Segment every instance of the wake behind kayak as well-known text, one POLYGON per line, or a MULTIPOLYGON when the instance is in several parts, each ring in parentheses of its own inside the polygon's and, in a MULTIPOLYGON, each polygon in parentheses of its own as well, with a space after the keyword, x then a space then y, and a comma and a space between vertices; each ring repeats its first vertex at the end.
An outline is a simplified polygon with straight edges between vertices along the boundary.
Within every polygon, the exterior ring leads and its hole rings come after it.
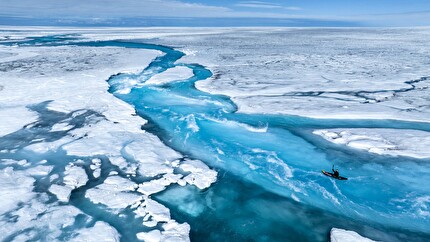
POLYGON ((348 178, 340 176, 335 176, 334 173, 332 173, 322 170, 322 173, 327 176, 331 177, 335 179, 342 180, 348 180, 348 178))

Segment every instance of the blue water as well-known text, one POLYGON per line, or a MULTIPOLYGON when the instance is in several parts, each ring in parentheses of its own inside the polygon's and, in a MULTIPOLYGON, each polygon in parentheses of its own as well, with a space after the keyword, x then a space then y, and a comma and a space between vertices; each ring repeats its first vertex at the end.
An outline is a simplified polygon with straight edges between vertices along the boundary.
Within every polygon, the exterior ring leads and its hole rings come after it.
POLYGON ((429 213, 428 202, 423 205, 418 202, 430 196, 430 160, 418 160, 401 157, 397 158, 375 155, 333 145, 312 134, 312 129, 349 127, 412 129, 430 131, 429 123, 406 122, 390 120, 322 120, 283 115, 257 115, 237 114, 235 104, 226 96, 209 94, 195 89, 194 82, 211 77, 211 71, 198 64, 185 64, 178 62, 184 54, 172 48, 151 44, 121 41, 73 42, 73 36, 51 36, 47 38, 33 38, 18 44, 54 46, 58 45, 101 46, 113 46, 127 48, 155 49, 164 52, 139 74, 115 74, 108 80, 110 93, 133 106, 141 117, 150 121, 142 128, 156 135, 167 145, 187 156, 201 160, 219 171, 218 182, 204 192, 190 187, 175 186, 159 194, 155 198, 170 208, 175 220, 188 222, 191 226, 191 239, 199 241, 325 241, 330 227, 353 229, 371 238, 392 241, 414 240, 418 241, 430 239, 430 216, 419 215, 419 210, 429 213), (144 85, 146 81, 154 75, 179 65, 193 69, 194 76, 185 80, 180 80, 161 86, 144 85), (321 169, 330 169, 332 164, 339 166, 343 175, 349 177, 348 181, 336 181, 321 175, 321 169), (127 84, 126 79, 134 79, 139 81, 126 95, 120 92, 127 84))

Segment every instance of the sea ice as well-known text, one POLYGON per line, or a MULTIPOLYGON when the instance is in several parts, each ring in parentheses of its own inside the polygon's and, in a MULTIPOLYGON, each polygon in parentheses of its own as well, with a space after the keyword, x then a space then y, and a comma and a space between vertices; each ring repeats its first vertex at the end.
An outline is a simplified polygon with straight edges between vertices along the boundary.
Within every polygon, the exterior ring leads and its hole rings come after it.
POLYGON ((158 230, 151 230, 153 231, 145 232, 141 232, 136 234, 137 238, 140 240, 147 242, 160 242, 161 240, 161 232, 158 230))
POLYGON ((166 189, 167 186, 174 183, 178 183, 179 179, 183 177, 181 174, 173 174, 169 173, 158 179, 150 180, 150 181, 139 184, 139 189, 138 187, 137 191, 143 194, 148 196, 152 194, 157 193, 166 189))
POLYGON ((190 172, 190 174, 189 174, 183 178, 189 184, 197 186, 200 189, 204 189, 208 187, 213 183, 216 181, 217 176, 217 172, 213 170, 212 170, 206 165, 202 162, 198 160, 190 160, 186 159, 188 160, 183 161, 183 163, 179 165, 179 168, 183 170, 183 171, 190 172))
MULTIPOLYGON (((27 124, 31 123, 37 120, 38 117, 36 113, 32 112, 23 106, 18 106, 9 107, 0 105, 0 137, 16 131, 23 128, 27 124)), ((0 96, 7 95, 5 91, 0 88, 0 96)), ((6 101, 2 103, 7 103, 6 101)), ((1 87, 1 80, 0 85, 1 87)))
MULTIPOLYGON (((105 156, 127 174, 135 174, 137 169, 144 175, 149 177, 164 174, 163 178, 148 182, 162 184, 162 190, 172 183, 180 182, 182 174, 173 174, 173 163, 183 156, 165 146, 157 137, 142 130, 140 126, 147 122, 135 114, 134 108, 116 98, 108 92, 109 84, 105 81, 113 74, 123 72, 135 73, 143 69, 156 57, 160 55, 159 51, 131 49, 111 47, 102 48, 73 46, 49 47, 38 46, 25 48, 0 46, 0 75, 0 103, 14 105, 0 105, 0 116, 3 122, 0 126, 0 137, 9 134, 36 122, 42 122, 51 138, 63 132, 65 136, 45 142, 39 139, 25 147, 25 152, 32 152, 36 155, 44 155, 64 150, 67 155, 84 157, 105 156), (69 117, 55 124, 43 114, 31 111, 26 107, 46 102, 51 115, 69 117), (75 126, 78 117, 88 112, 95 112, 80 126, 75 126), (39 83, 35 88, 34 83, 39 83)), ((49 195, 43 192, 33 192, 34 182, 42 176, 49 176, 49 181, 57 184, 48 184, 48 192, 56 196, 60 202, 68 202, 73 189, 84 186, 90 178, 86 174, 83 161, 76 161, 66 166, 62 175, 62 161, 54 168, 41 163, 37 166, 24 171, 15 170, 10 167, 0 171, 1 197, 5 198, 0 209, 0 214, 7 212, 17 218, 17 222, 8 221, 6 217, 1 217, 0 240, 16 233, 21 238, 32 238, 37 235, 46 240, 57 240, 65 228, 76 235, 75 240, 118 241, 120 236, 116 230, 100 220, 92 227, 74 231, 73 225, 77 216, 82 214, 78 208, 54 202, 48 205, 49 195), (17 230, 32 230, 22 233, 17 230)), ((169 209, 158 203, 136 192, 138 185, 130 180, 119 176, 119 172, 111 171, 112 176, 107 177, 103 183, 86 191, 85 196, 95 203, 104 205, 116 212, 129 206, 134 206, 144 200, 147 226, 156 226, 159 220, 168 225, 162 232, 180 238, 188 238, 189 230, 188 224, 179 224, 171 220, 169 209)), ((94 158, 89 166, 95 178, 103 179, 101 161, 94 158)), ((192 70, 187 68, 177 68, 172 75, 192 75, 192 70)), ((3 165, 19 165, 23 167, 33 165, 26 161, 22 163, 15 161, 10 163, 2 162, 3 165)), ((39 34, 28 34, 35 36, 39 34)))
POLYGON ((169 69, 162 73, 155 75, 145 82, 145 84, 160 85, 166 84, 170 82, 182 80, 185 80, 193 76, 193 72, 190 68, 183 66, 176 66, 176 67, 169 69))
POLYGON ((119 242, 121 237, 117 230, 106 223, 105 222, 97 221, 93 227, 82 229, 78 231, 78 235, 71 240, 69 241, 80 242, 84 241, 87 242, 119 242))
MULTIPOLYGON (((190 30, 182 29, 167 30, 163 29, 106 30, 80 30, 83 36, 96 40, 155 38, 157 43, 180 46, 190 54, 180 61, 207 65, 215 75, 211 79, 196 83, 196 87, 207 92, 229 95, 238 106, 239 112, 252 113, 287 114, 326 118, 385 118, 428 121, 430 112, 428 106, 429 87, 427 58, 429 31, 425 29, 394 30, 386 31, 363 29, 318 30, 270 29, 256 30, 226 29, 199 29, 190 35, 190 30)), ((65 151, 68 156, 107 157, 112 165, 120 167, 121 171, 112 170, 104 182, 86 191, 84 195, 93 202, 102 204, 116 211, 129 207, 143 218, 143 224, 157 229, 136 234, 139 239, 170 241, 189 241, 189 224, 171 221, 169 209, 152 199, 151 195, 163 190, 172 183, 191 184, 203 190, 215 182, 217 173, 198 160, 183 160, 182 155, 167 147, 155 136, 144 131, 140 127, 147 122, 136 115, 134 108, 109 94, 106 80, 114 73, 137 73, 149 64, 151 60, 160 55, 159 51, 106 47, 57 46, 0 47, 0 116, 0 137, 10 134, 43 117, 26 107, 50 100, 47 109, 64 114, 75 112, 70 118, 44 127, 52 134, 64 132, 66 136, 49 142, 39 139, 20 153, 32 152, 36 155, 65 151), (74 118, 89 110, 95 113, 80 127, 73 126, 74 118), (138 184, 119 175, 124 173, 136 175, 136 171, 146 178, 155 178, 138 184), (182 170, 181 174, 173 174, 178 170, 182 170)), ((35 180, 50 175, 51 184, 48 190, 61 201, 67 202, 72 189, 86 185, 88 178, 81 164, 66 166, 65 175, 51 174, 58 171, 45 165, 23 171, 6 168, 0 171, 1 197, 5 199, 0 207, 0 214, 7 212, 18 220, 15 224, 1 216, 0 239, 27 230, 35 231, 46 240, 58 240, 64 228, 70 229, 77 240, 119 240, 118 232, 108 224, 99 221, 93 227, 72 231, 78 215, 89 217, 73 206, 64 206, 57 203, 47 204, 49 197, 46 193, 33 191, 35 180), (108 238, 96 238, 93 234, 102 234, 108 238), (67 185, 61 187, 61 180, 67 185)), ((355 129, 338 131, 327 130, 328 140, 373 152, 428 158, 426 133, 407 132, 400 135, 377 129, 360 133, 355 129), (348 130, 352 135, 340 134, 348 130)), ((170 81, 181 80, 192 76, 192 69, 180 66, 149 79, 147 84, 161 85, 170 81)), ((183 194, 180 200, 182 211, 197 217, 204 210, 204 205, 196 198, 190 198, 183 194)), ((36 30, 31 32, 11 31, 9 38, 22 40, 25 36, 40 36, 59 32, 55 30, 36 30)), ((101 179, 101 162, 95 161, 90 166, 94 176, 101 179)), ((428 198, 422 196, 414 209, 422 209, 425 215, 428 198)), ((249 131, 264 133, 268 131, 267 127, 258 128, 238 123, 249 131)), ((200 130, 191 116, 188 127, 196 133, 200 130)), ((200 100, 182 98, 184 103, 201 104, 200 100)), ((292 170, 285 166, 283 172, 286 177, 292 177, 292 170)), ((34 234, 22 232, 22 236, 31 239, 34 234)), ((73 33, 77 30, 62 30, 61 33, 73 33)), ((323 196, 333 195, 326 190, 322 190, 323 196)), ((22 167, 33 165, 25 161, 22 167)), ((334 237, 339 232, 331 231, 334 237)), ((188 189, 197 189, 189 185, 188 189)))
POLYGON ((353 231, 345 230, 336 228, 332 228, 330 232, 330 241, 333 242, 374 242, 373 240, 363 237, 357 233, 353 231))
POLYGON ((52 241, 59 240, 64 228, 69 228, 74 224, 76 216, 82 215, 81 211, 75 207, 66 205, 60 206, 56 204, 45 204, 46 200, 42 196, 36 197, 21 204, 21 206, 15 210, 9 211, 9 215, 15 218, 13 221, 2 215, 0 217, 2 226, 0 226, 0 239, 9 238, 13 238, 21 233, 25 233, 25 231, 33 231, 33 233, 27 233, 25 237, 31 237, 31 240, 37 240, 52 241))
POLYGON ((0 170, 0 196, 1 198, 0 215, 17 207, 21 203, 25 203, 33 198, 36 194, 32 192, 35 179, 27 175, 25 171, 16 171, 11 167, 7 167, 7 168, 0 170))
POLYGON ((162 226, 164 230, 163 232, 162 230, 162 237, 161 241, 171 241, 186 242, 190 241, 189 237, 190 227, 187 223, 184 223, 180 224, 172 220, 170 220, 170 221, 162 226))
POLYGON ((168 208, 167 208, 161 204, 151 199, 146 199, 145 201, 146 211, 152 216, 155 221, 162 222, 167 222, 171 220, 170 216, 170 212, 168 208))
POLYGON ((92 161, 92 165, 90 165, 90 167, 93 171, 93 175, 95 178, 99 178, 101 174, 101 160, 99 159, 93 159, 92 161))
POLYGON ((124 152, 140 163, 138 171, 142 176, 149 177, 153 177, 161 174, 172 173, 173 169, 170 163, 175 160, 181 158, 181 155, 173 150, 163 145, 160 140, 156 137, 148 134, 145 139, 142 139, 131 143, 124 147, 124 152))
POLYGON ((64 202, 68 202, 69 200, 72 189, 73 188, 71 188, 67 186, 61 186, 53 183, 49 189, 49 193, 50 192, 56 196, 59 201, 64 202))
POLYGON ((26 169, 26 173, 32 176, 47 176, 52 171, 53 167, 54 166, 49 166, 39 165, 34 167, 26 169))
POLYGON ((69 187, 73 189, 80 187, 86 184, 88 180, 87 174, 83 168, 72 164, 67 165, 64 173, 65 175, 63 179, 64 184, 69 187))
POLYGON ((429 48, 424 41, 430 38, 430 32, 425 28, 395 29, 386 30, 378 29, 289 29, 267 28, 260 31, 245 29, 218 29, 221 33, 214 34, 210 33, 191 36, 180 34, 160 36, 156 43, 181 46, 183 50, 192 51, 193 55, 183 56, 181 63, 199 63, 205 65, 214 73, 213 77, 196 83, 197 89, 214 94, 222 94, 231 97, 242 113, 288 114, 318 118, 361 119, 388 119, 428 121, 430 116, 428 101, 430 81, 424 50, 429 48))
POLYGON ((99 204, 103 204, 112 209, 123 209, 141 200, 141 196, 131 192, 136 189, 137 185, 128 179, 117 176, 109 176, 103 183, 91 189, 87 190, 85 196, 90 199, 94 203, 99 204))
POLYGON ((331 142, 374 153, 383 155, 400 156, 407 156, 417 158, 430 158, 430 152, 428 148, 430 145, 430 133, 425 131, 401 129, 382 129, 378 128, 372 129, 360 129, 339 129, 317 130, 313 131, 314 134, 322 136, 325 139, 331 142))

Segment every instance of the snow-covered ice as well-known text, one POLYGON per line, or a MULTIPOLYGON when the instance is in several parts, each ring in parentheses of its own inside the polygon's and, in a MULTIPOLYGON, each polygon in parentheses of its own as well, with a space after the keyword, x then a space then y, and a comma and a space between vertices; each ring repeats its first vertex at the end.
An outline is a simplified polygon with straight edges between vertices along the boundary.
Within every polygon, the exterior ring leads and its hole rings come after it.
MULTIPOLYGON (((166 226, 159 231, 163 239, 177 237, 188 241, 189 225, 177 223, 171 219, 169 209, 146 196, 165 190, 171 184, 180 183, 184 186, 183 175, 173 173, 175 161, 182 158, 182 155, 164 145, 157 137, 142 130, 141 126, 147 122, 136 115, 134 109, 109 93, 107 79, 117 73, 138 73, 162 52, 154 50, 130 49, 115 47, 86 47, 74 46, 42 47, 11 47, 0 45, 0 136, 25 132, 30 128, 38 129, 34 139, 22 140, 22 147, 24 151, 39 156, 50 156, 56 152, 65 152, 67 157, 82 157, 84 160, 50 160, 37 166, 27 168, 32 162, 4 161, 2 165, 21 166, 19 170, 9 167, 1 170, 1 190, 2 204, 0 214, 11 213, 27 213, 25 219, 17 223, 1 222, 6 232, 0 238, 5 238, 11 235, 29 239, 39 236, 49 219, 39 214, 51 211, 51 215, 61 217, 52 220, 52 228, 42 237, 56 240, 61 234, 61 227, 55 227, 61 221, 64 227, 68 227, 81 212, 68 203, 76 188, 82 189, 90 202, 108 207, 118 217, 123 209, 145 202, 145 211, 151 218, 145 222, 150 229, 162 221, 166 226), (128 175, 136 176, 138 171, 142 176, 150 178, 163 174, 162 179, 152 179, 140 184, 140 192, 136 191, 139 184, 119 175, 117 171, 109 171, 110 176, 103 175, 103 167, 101 158, 90 158, 91 162, 85 161, 86 157, 103 156, 107 161, 106 167, 116 166, 128 175), (35 184, 40 179, 45 179, 52 183, 38 188, 37 192, 33 191, 35 184), (88 189, 93 178, 100 179, 102 183, 88 189), (32 232, 13 235, 19 229, 36 229, 32 232), (53 195, 57 200, 51 205, 44 204, 53 195), (42 216, 39 225, 31 221, 38 216, 42 216), (89 178, 87 174, 89 170, 93 174, 89 178), (17 204, 24 204, 20 209, 17 204)), ((77 229, 73 236, 73 240, 104 241, 118 241, 120 236, 117 230, 103 221, 98 221, 94 226, 83 229, 77 229), (91 234, 103 233, 98 237, 91 234)), ((182 80, 192 76, 192 70, 185 67, 178 67, 156 77, 158 84, 168 82, 171 78, 182 80)), ((8 39, 23 39, 28 36, 42 36, 53 32, 6 32, 8 39)), ((3 153, 17 151, 4 149, 3 153)), ((121 33, 114 38, 124 38, 121 33)), ((97 33, 97 38, 106 38, 97 33)), ((209 167, 206 171, 212 174, 209 167)))
POLYGON ((22 171, 16 171, 11 167, 10 167, 0 170, 0 192, 1 198, 0 214, 13 210, 13 208, 17 207, 19 203, 24 203, 33 198, 36 194, 32 192, 35 179, 27 175, 22 171))
POLYGON ((95 204, 101 204, 105 205, 109 208, 114 209, 124 209, 129 206, 139 201, 140 201, 141 197, 137 194, 131 192, 135 190, 135 186, 136 184, 127 179, 116 176, 110 176, 105 180, 103 184, 99 185, 94 188, 88 190, 85 195, 88 198, 95 204))
POLYGON ((64 202, 68 202, 69 200, 72 189, 73 188, 71 188, 67 186, 63 186, 55 184, 52 184, 50 188, 49 187, 49 191, 55 195, 58 199, 59 201, 64 202))
POLYGON ((346 230, 337 228, 332 228, 330 232, 330 241, 333 242, 374 242, 373 240, 366 238, 353 231, 346 230))
POLYGON ((191 173, 183 178, 188 183, 196 186, 200 189, 204 189, 208 187, 213 183, 216 181, 217 176, 217 172, 209 169, 204 163, 198 160, 185 160, 181 165, 180 163, 179 168, 187 172, 191 173))
POLYGON ((172 68, 160 74, 155 75, 145 82, 146 84, 159 85, 167 84, 167 83, 175 81, 184 80, 193 76, 193 72, 190 68, 183 66, 178 66, 173 68, 172 68))
POLYGON ((161 232, 158 230, 151 230, 153 231, 145 232, 141 232, 137 234, 138 239, 148 242, 157 242, 161 241, 161 232))
POLYGON ((93 170, 93 175, 95 178, 99 178, 101 174, 101 162, 103 162, 99 159, 93 159, 92 161, 92 165, 90 165, 91 170, 93 170))
POLYGON ((133 142, 124 147, 124 152, 135 160, 139 162, 139 167, 138 172, 143 176, 149 177, 153 177, 162 174, 171 173, 173 172, 173 168, 170 163, 177 159, 181 158, 181 155, 173 150, 165 146, 154 136, 148 135, 146 139, 133 142))
POLYGON ((417 158, 430 158, 430 152, 429 148, 430 144, 430 133, 425 131, 402 129, 331 129, 327 130, 315 130, 313 133, 320 136, 329 141, 334 143, 348 146, 352 148, 359 149, 378 154, 394 156, 407 156, 417 158))
POLYGON ((66 166, 64 174, 65 174, 63 181, 67 186, 73 189, 85 185, 88 180, 87 174, 86 174, 85 170, 81 167, 71 164, 67 166, 66 166))
POLYGON ((181 58, 184 63, 198 63, 208 66, 214 73, 214 77, 195 83, 198 89, 215 94, 223 94, 231 97, 238 107, 238 111, 245 113, 288 114, 319 118, 358 119, 391 119, 428 121, 430 114, 428 103, 430 81, 426 61, 428 48, 427 41, 430 37, 430 31, 426 28, 394 29, 387 31, 379 29, 300 29, 264 28, 259 30, 242 28, 243 29, 219 29, 222 33, 210 33, 191 35, 181 34, 161 36, 157 43, 181 46, 183 50, 194 53, 181 58))
POLYGON ((83 242, 81 241, 90 242, 119 242, 120 240, 120 234, 115 229, 105 222, 97 221, 93 227, 82 229, 78 231, 78 235, 71 240, 69 241, 83 242))
MULTIPOLYGON (((0 104, 0 137, 16 131, 20 129, 24 126, 37 120, 37 114, 33 112, 22 106, 20 107, 6 107, 0 104)), ((0 96, 7 95, 5 91, 0 88, 0 96)))
MULTIPOLYGON (((0 150, 6 156, 17 156, 17 160, 2 160, 0 170, 0 192, 2 199, 0 210, 0 239, 32 240, 118 241, 122 236, 116 226, 131 213, 143 228, 133 232, 137 239, 148 241, 189 241, 190 226, 186 223, 179 223, 172 218, 170 210, 156 196, 163 192, 178 204, 179 211, 197 219, 205 210, 196 191, 210 187, 217 179, 217 172, 200 160, 189 159, 166 145, 156 136, 141 129, 147 121, 138 116, 134 108, 109 93, 107 79, 116 73, 140 73, 154 58, 161 55, 161 51, 112 47, 53 46, 0 46, 0 138, 6 137, 0 150), (185 193, 168 188, 173 184, 184 185, 185 193), (101 216, 92 214, 88 206, 100 208, 101 216), (22 156, 32 158, 20 162, 22 156), (111 224, 103 219, 115 221, 111 224)), ((127 39, 177 46, 187 54, 180 63, 199 63, 207 66, 214 74, 211 78, 195 83, 196 88, 210 93, 227 95, 236 103, 239 113, 266 114, 287 114, 321 118, 417 120, 428 123, 430 115, 429 103, 428 44, 430 33, 427 28, 385 31, 373 29, 325 29, 234 29, 228 28, 206 29, 171 29, 75 29, 63 30, 34 27, 31 31, 0 31, 0 41, 8 39, 22 40, 26 37, 79 32, 85 38, 76 41, 127 39)), ((428 132, 412 130, 366 129, 342 129, 315 130, 328 141, 379 154, 428 158, 428 132)), ((168 82, 185 80, 193 75, 192 68, 177 66, 151 78, 145 83, 163 88, 168 82)), ((275 169, 272 175, 283 182, 303 176, 301 169, 292 170, 283 159, 266 159, 275 169)), ((226 120, 223 124, 258 134, 270 134, 272 128, 264 124, 255 127, 244 123, 226 120)), ((411 209, 422 217, 428 216, 428 196, 411 197, 415 205, 411 209)), ((190 105, 223 105, 210 99, 198 100, 178 95, 172 104, 179 100, 190 105)), ((331 233, 332 239, 363 239, 353 232, 333 229, 331 233)), ((188 122, 187 130, 197 133, 202 130, 195 115, 184 117, 188 122)), ((131 77, 117 95, 126 94, 139 82, 131 77)), ((330 191, 321 186, 323 196, 340 202, 330 191)), ((229 154, 217 147, 219 156, 229 154)), ((304 203, 302 198, 292 194, 293 199, 304 203)), ((404 201, 389 201, 403 205, 404 201)))
POLYGON ((164 175, 162 175, 164 176, 158 179, 154 179, 147 182, 142 182, 144 183, 139 184, 139 189, 138 187, 137 191, 148 196, 152 194, 157 193, 166 189, 166 187, 173 183, 179 183, 180 179, 180 178, 184 177, 180 174, 175 174, 169 173, 164 175))

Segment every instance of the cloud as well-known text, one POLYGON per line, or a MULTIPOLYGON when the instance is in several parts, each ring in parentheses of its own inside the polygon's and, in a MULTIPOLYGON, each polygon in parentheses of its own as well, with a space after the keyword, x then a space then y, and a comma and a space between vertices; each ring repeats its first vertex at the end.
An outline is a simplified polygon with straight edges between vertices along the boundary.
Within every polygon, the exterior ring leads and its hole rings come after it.
POLYGON ((227 16, 233 13, 231 9, 224 7, 213 6, 194 3, 188 3, 175 0, 108 0, 41 0, 37 1, 31 0, 0 0, 0 15, 38 17, 57 17, 98 18, 133 17, 149 17, 153 16, 176 17, 206 17, 227 16))
POLYGON ((430 26, 430 10, 423 10, 419 11, 412 11, 384 13, 363 14, 344 16, 344 18, 347 18, 352 21, 359 21, 363 23, 368 23, 369 26, 388 26, 395 27, 426 26, 430 26))
POLYGON ((295 7, 291 6, 292 7, 284 7, 284 9, 294 11, 298 11, 303 9, 299 7, 295 7))
POLYGON ((270 9, 283 8, 281 5, 277 4, 264 2, 258 1, 247 1, 243 2, 240 2, 234 5, 239 7, 256 8, 263 8, 270 9))
POLYGON ((245 1, 235 4, 236 8, 237 7, 254 8, 263 9, 282 9, 286 10, 295 11, 301 10, 301 8, 292 6, 288 7, 286 7, 282 5, 268 2, 256 1, 245 1))
POLYGON ((268 11, 262 11, 261 8, 275 8, 295 10, 299 8, 289 7, 284 7, 280 5, 272 4, 266 2, 256 1, 241 2, 250 6, 253 4, 260 6, 260 9, 252 9, 252 11, 245 11, 219 6, 215 6, 197 3, 189 3, 178 0, 79 0, 12 0, 0 0, 0 16, 18 17, 25 18, 75 19, 77 20, 133 18, 158 17, 166 17, 173 18, 177 17, 202 18, 304 18, 307 16, 292 15, 287 13, 268 11))

